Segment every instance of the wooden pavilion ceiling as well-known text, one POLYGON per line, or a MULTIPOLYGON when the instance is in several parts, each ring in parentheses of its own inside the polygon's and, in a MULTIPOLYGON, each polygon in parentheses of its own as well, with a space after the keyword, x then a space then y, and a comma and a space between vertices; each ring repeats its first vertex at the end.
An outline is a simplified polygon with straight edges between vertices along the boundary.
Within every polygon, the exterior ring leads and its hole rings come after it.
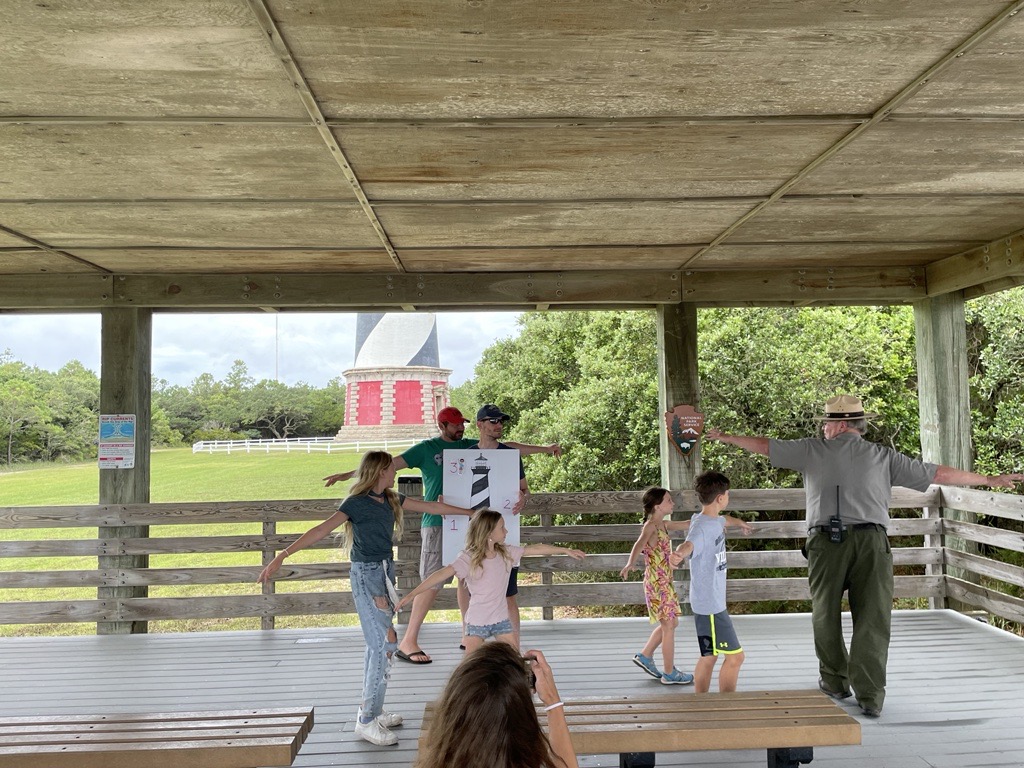
POLYGON ((126 305, 172 308, 259 307, 276 308, 649 306, 686 300, 701 304, 906 302, 961 289, 972 295, 1021 283, 1024 265, 1024 0, 415 0, 0 0, 0 309, 81 308, 126 305))

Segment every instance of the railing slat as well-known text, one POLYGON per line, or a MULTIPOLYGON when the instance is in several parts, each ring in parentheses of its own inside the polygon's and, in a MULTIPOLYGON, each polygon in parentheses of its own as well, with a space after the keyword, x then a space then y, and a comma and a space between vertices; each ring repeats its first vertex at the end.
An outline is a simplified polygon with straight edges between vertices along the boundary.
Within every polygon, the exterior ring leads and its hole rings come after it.
MULTIPOLYGON (((281 501, 73 506, 67 507, 0 508, 0 530, 80 529, 83 538, 0 541, 1 590, 86 589, 128 586, 165 587, 162 597, 94 600, 28 601, 0 603, 0 623, 47 623, 168 620, 257 616, 269 628, 274 616, 353 612, 351 593, 341 590, 263 593, 255 581, 261 565, 300 535, 278 533, 278 522, 312 523, 327 518, 336 509, 336 500, 287 500, 281 501), (18 558, 68 558, 149 554, 155 557, 197 554, 209 556, 203 566, 141 569, 84 569, 78 560, 73 567, 44 570, 15 570, 9 567, 18 558), (175 533, 175 527, 226 524, 252 524, 252 534, 211 535, 159 536, 147 538, 97 539, 96 528, 148 524, 160 532, 175 533), (251 594, 231 595, 173 596, 175 587, 234 585, 251 583, 251 594), (216 556, 252 553, 244 565, 216 565, 216 556)), ((643 604, 643 590, 638 582, 566 580, 564 573, 583 580, 598 573, 616 575, 639 531, 640 491, 531 495, 523 512, 549 522, 591 515, 587 524, 523 526, 524 543, 601 543, 617 551, 593 555, 580 562, 561 557, 525 558, 520 604, 550 609, 554 606, 643 604), (637 522, 596 524, 610 514, 627 515, 637 522), (535 573, 551 583, 537 584, 535 573)), ((896 566, 917 568, 920 575, 897 575, 896 596, 941 599, 947 596, 944 562, 1006 585, 1024 586, 1024 569, 985 558, 952 553, 939 546, 943 533, 1024 552, 1024 534, 933 517, 894 517, 890 529, 896 566), (914 546, 898 547, 899 537, 915 537, 914 546)), ((806 561, 793 544, 807 537, 804 520, 756 520, 752 535, 730 535, 730 540, 784 541, 786 549, 731 549, 730 601, 807 600, 806 561), (749 577, 752 569, 788 569, 784 578, 749 577)), ((892 508, 913 510, 956 504, 975 512, 1013 519, 1024 506, 1021 496, 935 487, 923 493, 894 489, 892 508)), ((805 493, 800 489, 733 489, 731 511, 794 512, 801 517, 805 493)), ((345 581, 350 564, 342 562, 286 563, 277 576, 279 581, 345 581)), ((419 530, 413 520, 399 553, 398 571, 407 589, 417 581, 419 530)), ((993 589, 964 587, 952 581, 970 604, 1005 608, 1016 616, 1017 603, 993 589)), ((436 607, 455 607, 454 590, 443 590, 436 607)), ((681 594, 685 594, 688 572, 685 568, 676 573, 681 594)), ((321 551, 339 546, 331 537, 310 548, 321 551)), ((683 493, 683 503, 695 502, 691 494, 683 493)))

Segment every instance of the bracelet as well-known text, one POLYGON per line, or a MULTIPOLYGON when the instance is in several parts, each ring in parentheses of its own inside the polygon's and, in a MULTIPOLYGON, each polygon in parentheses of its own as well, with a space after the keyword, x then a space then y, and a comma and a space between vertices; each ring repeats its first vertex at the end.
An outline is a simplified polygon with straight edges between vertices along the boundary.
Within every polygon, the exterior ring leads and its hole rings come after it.
POLYGON ((286 557, 290 556, 291 552, 290 551, 290 547, 291 546, 287 547, 282 551, 282 556, 286 557))
POLYGON ((557 708, 565 706, 562 701, 558 701, 548 706, 545 706, 544 709, 547 713, 557 708))

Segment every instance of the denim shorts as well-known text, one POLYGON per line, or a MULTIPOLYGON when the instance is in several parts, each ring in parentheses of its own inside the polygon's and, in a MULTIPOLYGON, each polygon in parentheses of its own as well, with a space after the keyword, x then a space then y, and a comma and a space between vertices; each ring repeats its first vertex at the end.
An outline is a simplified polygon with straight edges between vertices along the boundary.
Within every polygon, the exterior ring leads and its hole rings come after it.
POLYGON ((513 633, 512 625, 510 619, 506 619, 497 623, 488 625, 467 625, 466 630, 467 636, 478 637, 486 639, 500 635, 509 635, 513 633))

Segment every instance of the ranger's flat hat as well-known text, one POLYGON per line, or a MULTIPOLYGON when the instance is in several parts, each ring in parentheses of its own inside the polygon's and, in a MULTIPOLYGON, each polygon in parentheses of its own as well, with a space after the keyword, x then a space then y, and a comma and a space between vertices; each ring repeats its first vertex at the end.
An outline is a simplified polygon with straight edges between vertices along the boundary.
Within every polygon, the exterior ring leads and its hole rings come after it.
POLYGON ((863 419, 872 419, 877 417, 876 413, 865 412, 861 399, 851 395, 843 394, 827 400, 824 410, 824 416, 820 417, 819 421, 849 421, 863 419))

